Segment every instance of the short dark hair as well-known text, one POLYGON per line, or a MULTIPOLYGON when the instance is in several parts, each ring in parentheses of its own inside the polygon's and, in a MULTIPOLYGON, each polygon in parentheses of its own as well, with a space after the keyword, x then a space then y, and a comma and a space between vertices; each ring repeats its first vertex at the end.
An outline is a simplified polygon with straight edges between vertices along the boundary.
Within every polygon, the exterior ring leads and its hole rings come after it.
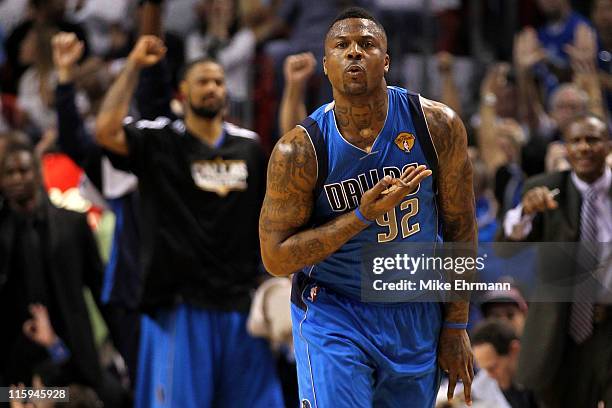
POLYGON ((512 326, 508 323, 504 321, 496 319, 489 319, 477 326, 471 337, 472 346, 490 343, 499 355, 508 355, 512 341, 518 340, 518 336, 512 326))
POLYGON ((333 26, 338 22, 347 19, 355 18, 360 19, 366 19, 374 22, 376 26, 380 29, 383 34, 385 39, 387 38, 386 30, 380 22, 376 17, 368 11, 360 7, 349 7, 340 12, 331 23, 328 28, 327 32, 326 37, 333 26))
POLYGON ((179 81, 185 80, 188 74, 194 66, 201 64, 208 63, 212 63, 218 65, 222 67, 221 63, 217 59, 207 56, 195 59, 187 63, 180 69, 178 77, 179 81))
POLYGON ((29 141, 17 136, 10 136, 6 145, 0 157, 0 174, 4 173, 4 166, 7 158, 14 154, 22 151, 27 152, 32 156, 34 165, 38 172, 40 169, 40 163, 33 146, 29 141))

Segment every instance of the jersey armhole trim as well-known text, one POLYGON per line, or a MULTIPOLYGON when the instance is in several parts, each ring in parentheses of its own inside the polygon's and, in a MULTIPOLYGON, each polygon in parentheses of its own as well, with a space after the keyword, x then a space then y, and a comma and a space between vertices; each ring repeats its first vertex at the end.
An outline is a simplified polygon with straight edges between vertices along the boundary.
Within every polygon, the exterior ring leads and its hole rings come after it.
POLYGON ((421 113, 422 111, 424 121, 427 128, 428 135, 431 141, 436 157, 436 158, 439 162, 439 155, 436 148, 435 144, 431 135, 431 133, 426 116, 424 112, 423 105, 421 102, 423 98, 420 94, 418 94, 418 98, 419 98, 421 113))
POLYGON ((439 158, 438 153, 435 147, 423 107, 421 102, 422 98, 420 94, 407 91, 408 104, 417 136, 426 159, 433 174, 432 176, 434 193, 437 195, 438 191, 439 163, 439 158))

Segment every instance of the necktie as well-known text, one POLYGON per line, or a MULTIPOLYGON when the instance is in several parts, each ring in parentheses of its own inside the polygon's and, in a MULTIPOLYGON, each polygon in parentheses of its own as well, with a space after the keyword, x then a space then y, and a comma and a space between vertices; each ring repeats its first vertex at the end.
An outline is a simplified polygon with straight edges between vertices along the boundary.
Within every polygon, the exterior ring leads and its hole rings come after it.
MULTIPOLYGON (((597 266, 598 260, 597 227, 597 209, 595 205, 596 193, 594 189, 590 188, 584 195, 581 210, 581 221, 580 240, 582 244, 579 250, 578 257, 578 267, 582 270, 588 272, 593 272, 597 266)), ((594 308, 592 294, 587 285, 583 285, 577 284, 574 295, 574 302, 571 306, 570 312, 569 329, 569 336, 578 344, 580 344, 590 337, 593 331, 593 324, 594 308)))

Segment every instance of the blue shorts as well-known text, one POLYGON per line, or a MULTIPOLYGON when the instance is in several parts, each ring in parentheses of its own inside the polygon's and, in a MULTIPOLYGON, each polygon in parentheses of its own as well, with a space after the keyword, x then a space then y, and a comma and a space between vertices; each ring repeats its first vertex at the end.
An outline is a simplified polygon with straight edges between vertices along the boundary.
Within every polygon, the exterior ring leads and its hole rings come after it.
POLYGON ((136 400, 136 408, 167 407, 195 408, 222 407, 284 407, 281 389, 272 355, 266 340, 250 337, 246 331, 246 315, 236 312, 222 312, 203 309, 187 305, 180 305, 175 308, 160 310, 154 317, 143 315, 142 322, 136 400))
POLYGON ((293 333, 298 374, 299 394, 302 408, 383 407, 401 407, 428 408, 434 406, 440 380, 440 370, 437 363, 437 348, 442 316, 440 305, 436 303, 417 303, 386 305, 367 304, 347 298, 327 289, 310 284, 306 286, 301 295, 304 305, 292 304, 293 333))

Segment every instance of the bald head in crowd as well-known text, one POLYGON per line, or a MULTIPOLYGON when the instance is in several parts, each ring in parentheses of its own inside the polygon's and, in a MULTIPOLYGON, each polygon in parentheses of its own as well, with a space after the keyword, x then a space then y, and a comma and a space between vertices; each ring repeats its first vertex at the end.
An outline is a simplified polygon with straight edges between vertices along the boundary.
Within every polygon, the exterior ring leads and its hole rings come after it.
POLYGON ((581 88, 571 83, 566 83, 559 86, 552 94, 550 98, 550 115, 559 129, 564 128, 570 119, 588 110, 589 97, 581 88))

